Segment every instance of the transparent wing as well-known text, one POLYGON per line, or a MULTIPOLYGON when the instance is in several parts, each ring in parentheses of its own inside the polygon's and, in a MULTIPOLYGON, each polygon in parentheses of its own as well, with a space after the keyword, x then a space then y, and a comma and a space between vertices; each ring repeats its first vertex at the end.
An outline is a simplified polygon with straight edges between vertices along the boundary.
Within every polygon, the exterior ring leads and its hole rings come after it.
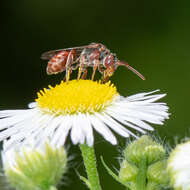
POLYGON ((85 46, 75 47, 70 48, 60 49, 48 51, 44 53, 41 55, 41 59, 46 60, 48 60, 52 58, 53 56, 62 51, 65 51, 76 50, 77 54, 80 54, 81 53, 83 49, 88 47, 88 45, 85 46))

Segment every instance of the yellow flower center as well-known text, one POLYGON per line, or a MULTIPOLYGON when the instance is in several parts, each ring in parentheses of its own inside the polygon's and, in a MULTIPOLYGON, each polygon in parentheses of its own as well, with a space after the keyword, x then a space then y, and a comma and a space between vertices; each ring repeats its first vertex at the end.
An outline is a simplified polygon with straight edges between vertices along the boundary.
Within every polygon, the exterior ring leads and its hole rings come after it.
POLYGON ((49 89, 45 89, 41 90, 38 94, 38 98, 36 100, 37 104, 42 110, 46 112, 51 113, 58 115, 68 114, 85 113, 90 113, 99 112, 103 110, 104 108, 112 103, 118 95, 119 95, 115 86, 109 82, 102 84, 99 82, 88 80, 73 80, 66 83, 62 81, 60 84, 55 86, 56 87, 49 86, 49 89))

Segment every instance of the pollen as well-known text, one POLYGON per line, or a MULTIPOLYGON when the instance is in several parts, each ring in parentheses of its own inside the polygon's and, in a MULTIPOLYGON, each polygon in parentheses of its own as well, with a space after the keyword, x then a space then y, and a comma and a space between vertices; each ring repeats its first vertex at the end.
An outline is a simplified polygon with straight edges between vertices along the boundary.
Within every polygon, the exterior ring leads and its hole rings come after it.
POLYGON ((91 114, 95 112, 100 112, 104 110, 107 106, 111 105, 118 96, 119 95, 116 88, 110 81, 104 84, 100 82, 89 80, 73 80, 68 82, 62 82, 54 87, 50 86, 49 85, 49 89, 44 89, 38 92, 36 101, 39 108, 46 113, 50 113, 58 115, 72 114, 83 113, 87 113, 91 114))

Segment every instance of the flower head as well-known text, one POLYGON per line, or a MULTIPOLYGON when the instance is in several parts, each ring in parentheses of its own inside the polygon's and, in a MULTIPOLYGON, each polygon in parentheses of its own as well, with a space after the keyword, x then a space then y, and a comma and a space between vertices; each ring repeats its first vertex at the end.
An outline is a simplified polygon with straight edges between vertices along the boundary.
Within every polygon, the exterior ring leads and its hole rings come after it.
POLYGON ((43 145, 37 148, 34 148, 34 144, 31 142, 25 146, 19 147, 18 146, 8 150, 6 150, 7 140, 4 143, 4 150, 2 151, 3 165, 7 179, 11 186, 17 189, 24 190, 28 189, 29 190, 37 189, 40 190, 46 190, 55 189, 54 187, 58 184, 62 177, 62 176, 66 169, 66 165, 67 159, 66 153, 63 147, 56 148, 52 146, 47 142, 43 145))
POLYGON ((165 103, 157 103, 156 101, 165 96, 164 94, 151 95, 157 91, 146 93, 141 93, 127 97, 120 96, 115 86, 109 82, 105 84, 103 84, 89 80, 74 80, 66 83, 64 82, 54 87, 49 86, 49 89, 44 89, 39 92, 35 103, 30 104, 30 109, 22 110, 10 110, 0 111, 0 130, 6 129, 0 133, 0 140, 4 140, 8 137, 12 137, 8 141, 8 147, 20 143, 26 143, 30 138, 34 138, 37 146, 49 138, 51 143, 57 146, 61 146, 64 144, 70 130, 71 132, 71 139, 74 144, 80 143, 82 144, 86 141, 89 146, 92 146, 94 141, 93 130, 94 129, 104 137, 108 141, 113 144, 117 144, 117 141, 110 129, 111 129, 123 137, 135 136, 136 135, 127 128, 130 128, 145 133, 145 130, 153 130, 149 123, 162 125, 164 120, 168 118, 168 108, 165 103))
POLYGON ((174 189, 181 190, 190 190, 190 142, 186 142, 186 143, 178 145, 172 152, 168 160, 168 166, 167 168, 171 179, 171 183, 174 188, 174 189))

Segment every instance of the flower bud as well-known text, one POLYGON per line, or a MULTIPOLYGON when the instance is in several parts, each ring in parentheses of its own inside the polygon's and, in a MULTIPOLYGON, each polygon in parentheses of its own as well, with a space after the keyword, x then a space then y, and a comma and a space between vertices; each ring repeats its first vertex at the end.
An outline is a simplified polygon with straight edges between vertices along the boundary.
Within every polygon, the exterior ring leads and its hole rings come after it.
POLYGON ((159 161, 149 166, 147 172, 147 177, 149 181, 150 182, 154 182, 158 184, 167 185, 169 184, 169 179, 168 174, 166 169, 167 165, 167 160, 163 159, 165 160, 159 161))
POLYGON ((161 188, 161 186, 160 185, 156 183, 151 181, 152 182, 148 182, 146 188, 146 190, 160 190, 161 188))
POLYGON ((160 160, 164 159, 165 155, 165 151, 163 147, 159 144, 151 139, 151 137, 145 135, 143 136, 137 140, 136 140, 130 144, 129 144, 125 150, 125 157, 129 162, 134 164, 138 166, 141 160, 145 158, 147 162, 148 166, 149 165, 160 160))
POLYGON ((129 163, 125 160, 124 160, 121 165, 120 171, 119 174, 119 178, 123 181, 127 182, 132 181, 134 180, 135 182, 138 171, 138 168, 134 165, 129 163))
POLYGON ((162 146, 158 143, 152 140, 152 138, 144 135, 140 138, 132 142, 128 145, 124 151, 124 155, 125 157, 123 161, 122 162, 120 170, 118 179, 117 180, 128 188, 132 190, 159 190, 163 188, 161 187, 168 187, 169 182, 169 178, 166 169, 167 162, 165 159, 165 155, 166 153, 164 147, 162 146))
POLYGON ((42 190, 56 190, 55 186, 58 184, 62 177, 62 176, 66 169, 66 165, 67 159, 66 153, 63 147, 57 148, 50 145, 49 142, 46 143, 40 147, 35 148, 32 143, 25 145, 21 147, 17 147, 7 150, 6 149, 6 142, 4 142, 4 150, 2 151, 3 165, 7 179, 11 186, 16 189, 23 190, 35 190, 33 189, 42 190))

